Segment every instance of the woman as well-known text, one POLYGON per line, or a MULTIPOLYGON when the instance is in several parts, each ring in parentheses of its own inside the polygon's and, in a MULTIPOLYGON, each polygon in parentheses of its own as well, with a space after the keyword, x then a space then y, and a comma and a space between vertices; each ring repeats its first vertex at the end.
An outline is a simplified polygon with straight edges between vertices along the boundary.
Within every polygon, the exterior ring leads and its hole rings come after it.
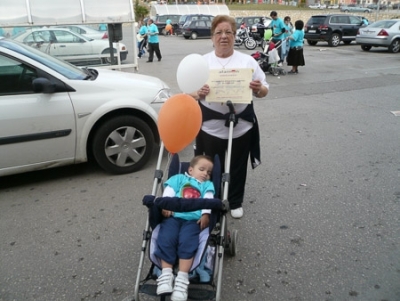
MULTIPOLYGON (((243 216, 243 210, 242 205, 244 196, 247 171, 247 163, 250 155, 254 169, 260 162, 259 135, 257 120, 254 112, 253 103, 249 104, 235 104, 235 110, 238 120, 233 132, 232 150, 230 166, 229 203, 232 217, 239 218, 243 216)), ((253 72, 249 87, 252 91, 254 96, 258 98, 265 97, 268 93, 269 86, 265 78, 265 74, 261 69, 256 61, 250 56, 234 50, 234 43, 236 31, 236 27, 235 20, 231 17, 224 15, 219 15, 213 19, 211 28, 212 40, 214 47, 214 51, 204 55, 210 69, 239 68, 251 68, 253 72)), ((195 154, 198 155, 204 154, 213 157, 217 154, 219 155, 221 162, 225 162, 225 154, 228 143, 228 132, 229 128, 225 125, 226 121, 224 115, 229 113, 229 108, 225 105, 218 103, 210 103, 206 102, 206 97, 210 92, 210 87, 206 84, 199 90, 192 94, 199 102, 202 111, 203 123, 199 134, 196 139, 196 145, 195 154)))
POLYGON ((293 26, 291 22, 291 18, 288 16, 287 15, 284 19, 284 25, 286 30, 284 34, 284 42, 283 42, 281 47, 282 47, 281 53, 282 55, 282 61, 285 61, 286 56, 287 57, 289 50, 289 42, 287 39, 293 32, 293 26))
POLYGON ((295 30, 293 34, 287 38, 290 44, 289 54, 287 60, 288 66, 292 66, 292 69, 287 73, 292 74, 298 74, 298 66, 304 66, 305 62, 303 53, 304 35, 303 26, 304 28, 304 22, 298 19, 295 23, 295 30))

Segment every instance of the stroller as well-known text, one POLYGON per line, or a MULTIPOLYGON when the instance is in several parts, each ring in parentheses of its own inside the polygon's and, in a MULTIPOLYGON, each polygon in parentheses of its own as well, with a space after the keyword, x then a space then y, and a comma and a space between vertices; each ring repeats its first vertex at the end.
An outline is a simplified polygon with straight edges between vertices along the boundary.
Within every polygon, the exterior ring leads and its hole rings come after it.
POLYGON ((274 41, 273 43, 270 39, 266 45, 263 52, 257 52, 250 55, 258 62, 258 63, 261 68, 265 73, 268 72, 273 75, 275 76, 282 75, 286 75, 287 73, 283 68, 278 66, 279 57, 278 53, 278 49, 283 45, 281 44, 276 47, 274 41))
MULTIPOLYGON (((194 202, 190 200, 176 197, 166 199, 162 197, 156 197, 158 188, 162 186, 163 172, 160 168, 164 149, 163 143, 160 150, 154 178, 152 194, 144 196, 143 203, 148 209, 148 215, 142 241, 141 254, 137 274, 134 297, 126 297, 123 301, 140 301, 139 293, 156 297, 161 301, 165 301, 168 296, 164 295, 157 296, 156 292, 157 286, 154 282, 161 273, 161 267, 160 260, 154 256, 156 246, 159 224, 162 218, 161 209, 179 212, 185 212, 203 209, 212 209, 209 228, 204 229, 200 234, 199 241, 199 246, 193 262, 189 276, 190 283, 188 293, 188 300, 221 300, 223 259, 225 250, 232 256, 236 255, 237 250, 238 230, 228 231, 226 215, 230 207, 227 202, 229 182, 229 164, 226 164, 225 173, 221 176, 221 164, 217 155, 214 159, 214 165, 212 179, 215 189, 215 197, 222 188, 222 199, 198 199, 194 202), (146 255, 147 249, 151 265, 148 275, 142 279, 142 272, 146 255), (205 289, 204 285, 209 285, 213 289, 205 289)), ((180 162, 177 154, 169 157, 168 177, 188 170, 189 162, 180 162)), ((228 100, 227 104, 230 110, 229 119, 229 136, 226 160, 230 163, 232 142, 232 136, 235 119, 234 105, 228 100)), ((178 267, 174 266, 174 274, 178 267)))

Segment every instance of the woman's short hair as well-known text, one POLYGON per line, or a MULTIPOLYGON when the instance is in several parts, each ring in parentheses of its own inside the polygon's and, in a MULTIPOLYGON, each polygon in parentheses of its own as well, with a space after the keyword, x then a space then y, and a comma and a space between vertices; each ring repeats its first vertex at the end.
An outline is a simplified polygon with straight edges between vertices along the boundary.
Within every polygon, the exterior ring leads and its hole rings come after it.
POLYGON ((295 23, 295 29, 298 30, 302 30, 304 26, 304 22, 301 20, 297 20, 295 23))
POLYGON ((235 19, 227 15, 218 15, 213 19, 211 27, 211 34, 213 35, 215 31, 215 29, 220 23, 224 22, 228 22, 231 26, 231 28, 234 34, 236 34, 236 24, 235 19))
POLYGON ((284 21, 289 21, 290 23, 291 19, 289 16, 288 17, 287 15, 284 19, 284 21))

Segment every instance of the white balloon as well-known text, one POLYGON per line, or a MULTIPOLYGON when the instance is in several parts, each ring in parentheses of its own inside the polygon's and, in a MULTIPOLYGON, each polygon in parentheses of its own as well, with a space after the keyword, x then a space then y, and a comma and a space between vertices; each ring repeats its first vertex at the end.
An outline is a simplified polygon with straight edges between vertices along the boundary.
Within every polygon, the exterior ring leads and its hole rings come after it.
POLYGON ((209 67, 207 62, 202 55, 198 54, 191 54, 183 58, 178 67, 177 72, 177 79, 178 85, 182 92, 186 93, 190 93, 194 92, 199 89, 207 82, 209 75, 209 67))

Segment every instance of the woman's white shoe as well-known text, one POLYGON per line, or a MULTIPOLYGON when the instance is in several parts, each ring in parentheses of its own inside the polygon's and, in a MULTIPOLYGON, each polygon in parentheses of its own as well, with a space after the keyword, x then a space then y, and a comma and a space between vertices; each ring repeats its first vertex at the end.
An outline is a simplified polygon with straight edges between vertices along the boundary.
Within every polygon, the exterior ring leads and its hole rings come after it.
POLYGON ((243 213, 243 209, 241 206, 240 208, 234 209, 230 211, 232 217, 237 219, 242 217, 244 212, 243 213))

